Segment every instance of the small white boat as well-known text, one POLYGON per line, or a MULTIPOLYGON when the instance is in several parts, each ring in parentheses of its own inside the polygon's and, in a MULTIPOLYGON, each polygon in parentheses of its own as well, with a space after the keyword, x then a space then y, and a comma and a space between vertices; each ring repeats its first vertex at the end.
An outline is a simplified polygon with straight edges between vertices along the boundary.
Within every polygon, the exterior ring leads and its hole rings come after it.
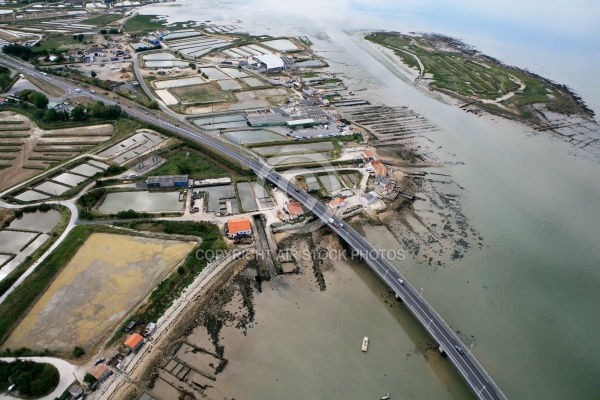
POLYGON ((363 339, 362 344, 362 351, 365 352, 366 352, 368 347, 369 339, 366 335, 363 339))
POLYGON ((388 392, 388 394, 386 394, 380 397, 380 400, 388 400, 392 397, 391 396, 388 392))

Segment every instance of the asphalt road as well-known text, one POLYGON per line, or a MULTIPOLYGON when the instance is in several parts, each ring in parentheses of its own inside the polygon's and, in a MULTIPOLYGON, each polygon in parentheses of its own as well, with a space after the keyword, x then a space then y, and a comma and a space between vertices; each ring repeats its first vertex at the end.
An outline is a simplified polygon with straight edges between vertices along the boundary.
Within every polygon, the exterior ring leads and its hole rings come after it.
MULTIPOLYGON (((477 396, 481 399, 507 399, 475 358, 445 322, 399 272, 367 241, 353 229, 347 226, 327 207, 286 179, 260 160, 241 153, 239 148, 199 133, 198 128, 186 123, 176 124, 162 120, 148 109, 140 108, 125 108, 127 113, 139 119, 169 130, 179 135, 193 140, 209 147, 246 166, 252 168, 259 177, 270 181, 293 196, 338 234, 355 250, 360 254, 365 261, 386 284, 397 293, 408 308, 443 349, 449 359, 477 396), (459 353, 453 346, 460 346, 465 352, 459 353), (333 219, 334 224, 329 224, 329 219, 333 219)), ((48 81, 70 93, 77 93, 78 86, 53 76, 44 75, 27 64, 10 58, 1 53, 0 62, 48 81)), ((102 95, 89 93, 80 88, 81 94, 96 100, 102 101, 106 104, 117 104, 114 100, 102 95)))

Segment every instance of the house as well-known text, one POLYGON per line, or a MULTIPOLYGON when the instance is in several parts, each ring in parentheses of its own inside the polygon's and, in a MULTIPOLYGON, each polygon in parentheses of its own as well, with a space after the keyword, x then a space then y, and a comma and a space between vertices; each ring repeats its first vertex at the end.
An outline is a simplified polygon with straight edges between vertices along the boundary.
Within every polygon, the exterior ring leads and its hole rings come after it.
POLYGON ((80 385, 74 384, 68 389, 69 395, 70 395, 72 399, 76 399, 82 396, 84 392, 80 385))
POLYGON ((72 59, 76 59, 80 58, 84 55, 84 51, 79 49, 70 49, 65 55, 66 58, 72 59))
POLYGON ((378 200, 378 196, 376 192, 372 191, 367 193, 366 193, 360 197, 360 201, 365 205, 370 205, 374 203, 378 200))
POLYGON ((367 161, 373 161, 377 160, 377 158, 373 151, 369 149, 367 149, 362 151, 362 155, 364 160, 367 161))
POLYGON ((338 209, 343 207, 346 205, 345 198, 346 197, 337 197, 329 202, 329 207, 332 209, 338 209))
POLYGON ((340 195, 346 198, 349 197, 353 196, 354 194, 351 190, 347 189, 346 189, 342 191, 341 190, 340 195))
POLYGON ((99 364, 90 371, 90 374, 99 382, 100 382, 108 377, 112 373, 110 369, 109 370, 106 364, 99 364))
POLYGON ((227 236, 232 239, 243 235, 248 235, 252 233, 251 222, 249 218, 241 218, 237 219, 232 219, 228 220, 226 224, 226 228, 227 236))
POLYGON ((290 217, 290 220, 294 220, 299 218, 304 215, 304 211, 302 207, 301 203, 296 201, 297 202, 291 202, 287 204, 285 206, 288 213, 290 217))
POLYGON ((132 352, 136 351, 143 345, 144 341, 143 337, 138 333, 132 333, 127 339, 124 343, 124 346, 132 352))
POLYGON ((6 98, 0 97, 0 105, 5 104, 6 102, 6 98))
POLYGON ((386 166, 380 161, 373 161, 372 160, 371 165, 375 173, 375 178, 377 182, 386 177, 387 177, 388 171, 386 166))

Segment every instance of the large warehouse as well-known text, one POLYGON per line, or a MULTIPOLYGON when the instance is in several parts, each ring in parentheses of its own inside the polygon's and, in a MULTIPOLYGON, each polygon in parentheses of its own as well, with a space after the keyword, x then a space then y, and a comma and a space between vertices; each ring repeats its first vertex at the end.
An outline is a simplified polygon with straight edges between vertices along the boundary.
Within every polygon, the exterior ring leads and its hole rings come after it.
POLYGON ((171 175, 169 176, 153 176, 147 178, 147 187, 188 187, 188 175, 171 175))

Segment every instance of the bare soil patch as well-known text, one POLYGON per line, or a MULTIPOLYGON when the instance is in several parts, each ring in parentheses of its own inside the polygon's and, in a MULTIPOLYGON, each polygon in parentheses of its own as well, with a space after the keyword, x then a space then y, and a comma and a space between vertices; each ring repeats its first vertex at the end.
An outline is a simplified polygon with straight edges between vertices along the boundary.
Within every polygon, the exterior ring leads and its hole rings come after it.
POLYGON ((88 239, 15 330, 5 343, 5 347, 15 348, 26 347, 40 351, 46 348, 59 351, 68 352, 77 344, 89 352, 115 327, 118 326, 131 309, 137 305, 159 282, 163 280, 194 246, 194 242, 167 241, 158 239, 99 233, 94 233, 88 239))

